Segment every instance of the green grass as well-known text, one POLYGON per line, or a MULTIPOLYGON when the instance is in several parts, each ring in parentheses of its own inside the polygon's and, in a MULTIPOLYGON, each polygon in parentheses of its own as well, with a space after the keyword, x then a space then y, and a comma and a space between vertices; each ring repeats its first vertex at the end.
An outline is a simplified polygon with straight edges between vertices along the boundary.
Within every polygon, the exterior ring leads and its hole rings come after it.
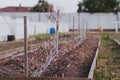
POLYGON ((45 40, 49 39, 54 35, 50 34, 40 34, 35 36, 34 36, 36 40, 45 40))
POLYGON ((109 76, 103 71, 99 71, 99 72, 95 70, 94 74, 95 78, 95 80, 109 80, 109 76))
MULTIPOLYGON (((55 36, 55 34, 37 34, 39 35, 31 36, 28 38, 33 38, 37 40, 47 40, 55 36)), ((59 33, 59 37, 64 35, 68 35, 72 36, 67 38, 69 38, 68 40, 73 39, 78 36, 80 35, 77 33, 71 34, 73 33, 59 33), (73 36, 74 36, 74 37, 73 38, 73 36)), ((64 38, 68 39, 66 38, 68 37, 65 37, 62 39, 62 38, 58 40, 63 41, 64 38)))
MULTIPOLYGON (((104 52, 100 51, 99 50, 99 54, 98 58, 105 59, 109 58, 108 57, 107 54, 101 54, 104 52)), ((106 51, 105 53, 107 53, 106 51)))
POLYGON ((103 35, 102 33, 101 40, 101 45, 98 57, 96 69, 94 73, 94 79, 97 80, 120 80, 120 46, 117 45, 114 41, 109 39, 109 35, 112 35, 108 33, 104 33, 103 35))

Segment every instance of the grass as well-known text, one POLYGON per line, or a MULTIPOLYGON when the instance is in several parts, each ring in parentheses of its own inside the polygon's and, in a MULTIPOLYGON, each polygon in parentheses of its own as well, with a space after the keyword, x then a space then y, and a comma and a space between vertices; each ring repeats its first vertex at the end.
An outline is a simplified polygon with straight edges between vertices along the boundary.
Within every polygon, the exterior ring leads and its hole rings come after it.
POLYGON ((109 80, 109 76, 103 71, 98 71, 100 72, 96 71, 95 70, 94 75, 96 79, 97 80, 109 80))
POLYGON ((41 34, 34 36, 36 40, 46 40, 51 38, 52 36, 53 38, 53 34, 41 34))
POLYGON ((101 45, 98 57, 96 69, 94 73, 94 79, 97 80, 120 80, 120 46, 117 45, 113 40, 109 40, 109 35, 112 35, 108 33, 104 33, 101 38, 101 45))

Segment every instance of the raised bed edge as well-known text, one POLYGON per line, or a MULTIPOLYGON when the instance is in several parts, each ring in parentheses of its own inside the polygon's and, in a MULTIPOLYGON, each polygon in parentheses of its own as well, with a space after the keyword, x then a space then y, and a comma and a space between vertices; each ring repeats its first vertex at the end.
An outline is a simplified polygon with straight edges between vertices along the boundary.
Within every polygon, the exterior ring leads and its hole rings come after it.
POLYGON ((89 79, 93 79, 94 71, 95 69, 98 56, 100 44, 101 43, 99 39, 98 45, 95 56, 92 63, 88 76, 89 79))
POLYGON ((116 39, 112 39, 119 45, 120 45, 120 41, 116 39))

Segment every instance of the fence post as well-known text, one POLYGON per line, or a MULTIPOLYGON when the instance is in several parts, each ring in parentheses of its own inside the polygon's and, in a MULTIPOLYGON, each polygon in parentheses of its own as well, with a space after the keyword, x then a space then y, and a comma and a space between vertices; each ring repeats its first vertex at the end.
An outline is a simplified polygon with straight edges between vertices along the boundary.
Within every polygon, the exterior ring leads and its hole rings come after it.
POLYGON ((80 32, 80 13, 78 13, 78 32, 80 32))
POLYGON ((56 43, 57 47, 56 45, 57 49, 57 58, 58 56, 58 47, 59 43, 58 45, 59 32, 59 21, 60 13, 58 9, 57 13, 57 17, 56 26, 57 26, 56 31, 56 41, 57 45, 56 43))
POLYGON ((28 51, 28 46, 27 33, 27 18, 28 17, 24 16, 24 49, 25 61, 25 76, 28 77, 28 56, 27 49, 28 51))
POLYGON ((74 34, 75 30, 75 16, 73 16, 73 39, 74 41, 75 32, 74 34))

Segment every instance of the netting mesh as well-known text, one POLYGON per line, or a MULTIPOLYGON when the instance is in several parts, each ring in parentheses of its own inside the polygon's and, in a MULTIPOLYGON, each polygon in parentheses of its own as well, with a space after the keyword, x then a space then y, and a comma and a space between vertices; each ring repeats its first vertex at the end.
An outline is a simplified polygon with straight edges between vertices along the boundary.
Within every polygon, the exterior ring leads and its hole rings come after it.
MULTIPOLYGON (((49 14, 42 14, 41 21, 40 22, 36 20, 33 19, 34 15, 31 14, 27 19, 28 35, 28 61, 29 69, 28 74, 29 72, 29 76, 36 77, 41 77, 43 72, 47 69, 50 64, 60 58, 60 56, 63 56, 82 43, 83 40, 86 39, 86 25, 85 20, 81 22, 78 22, 76 24, 76 19, 78 19, 79 15, 73 19, 73 16, 69 14, 62 14, 61 18, 59 20, 59 28, 57 32, 56 28, 57 30, 56 24, 57 26, 56 20, 58 19, 54 20, 48 19, 48 16, 49 14), (50 33, 50 29, 51 27, 55 29, 56 32, 53 34, 50 33), (73 28, 71 32, 69 32, 69 27, 72 26, 73 26, 73 28), (65 21, 63 17, 67 18, 66 19, 65 21), (74 19, 74 22, 70 22, 73 21, 74 19), (42 18, 43 17, 44 15, 44 18, 42 18), (45 24, 44 22, 45 20, 45 24), (48 23, 47 21, 48 20, 48 23), (79 26, 78 24, 79 23, 79 26), (77 25, 77 28, 76 26, 77 25)), ((14 44, 14 46, 8 50, 6 51, 4 50, 0 53, 3 54, 7 54, 3 56, 7 58, 9 58, 8 53, 10 53, 10 59, 2 65, 0 67, 0 76, 17 76, 19 77, 24 76, 24 69, 25 65, 24 64, 25 61, 24 56, 24 42, 22 38, 24 37, 23 32, 23 27, 24 25, 23 18, 13 16, 16 17, 11 19, 16 19, 11 22, 9 21, 8 20, 8 24, 13 26, 17 28, 14 29, 14 33, 10 35, 16 35, 18 40, 12 43, 13 42, 6 42, 7 47, 9 43, 9 47, 14 44)), ((0 60, 1 58, 4 62, 4 60, 1 56, 0 60)), ((6 26, 9 27, 11 26, 6 26)), ((6 33, 5 35, 7 35, 6 33)), ((4 22, 4 19, 3 20, 4 22)), ((9 34, 9 31, 8 32, 9 34)))

